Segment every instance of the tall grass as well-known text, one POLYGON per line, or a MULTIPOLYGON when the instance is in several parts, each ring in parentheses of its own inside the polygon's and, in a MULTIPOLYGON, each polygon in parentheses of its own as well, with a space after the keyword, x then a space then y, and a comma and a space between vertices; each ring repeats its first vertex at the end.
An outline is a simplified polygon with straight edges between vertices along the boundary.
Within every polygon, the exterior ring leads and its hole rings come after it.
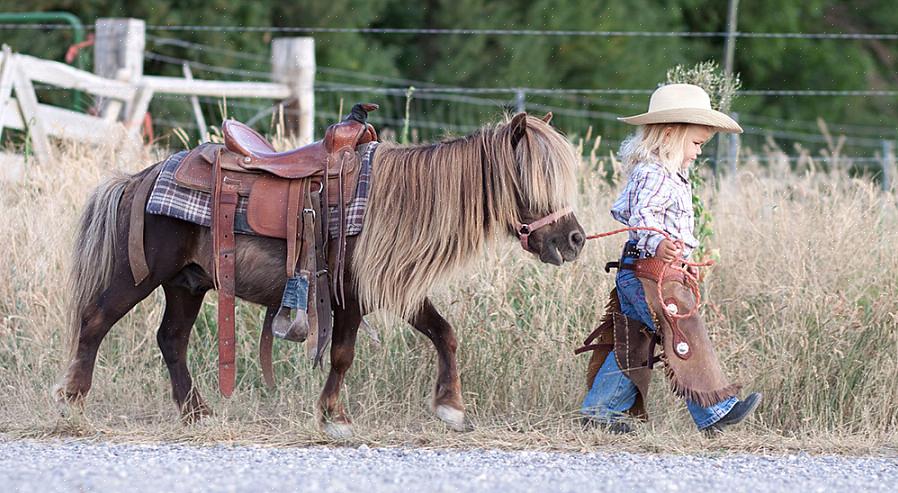
MULTIPOLYGON (((586 356, 575 357, 572 352, 596 324, 614 278, 601 268, 618 254, 623 238, 591 242, 577 262, 558 268, 541 265, 510 240, 489 251, 469 275, 443 286, 434 294, 435 303, 457 330, 464 399, 478 431, 454 435, 428 413, 428 404, 437 365, 430 341, 396 320, 368 318, 380 334, 381 343, 360 334, 356 359, 342 394, 356 423, 356 441, 377 444, 543 447, 575 450, 609 443, 635 450, 784 449, 876 451, 897 445, 898 416, 898 212, 894 192, 882 192, 867 178, 853 178, 837 166, 823 170, 805 166, 797 173, 776 165, 761 168, 748 155, 739 173, 704 191, 715 221, 713 244, 721 260, 707 275, 704 314, 724 366, 733 379, 766 395, 756 419, 718 441, 697 435, 682 402, 668 393, 662 372, 656 372, 649 409, 653 419, 634 437, 620 438, 580 429, 575 416, 585 390, 586 356)), ((48 394, 64 363, 66 276, 78 213, 91 189, 111 170, 136 171, 158 159, 162 152, 123 144, 102 149, 73 146, 57 148, 58 162, 45 166, 30 165, 23 183, 0 183, 0 246, 0 431, 10 436, 54 436, 73 433, 124 440, 237 441, 303 445, 325 440, 316 429, 312 412, 326 373, 312 369, 301 345, 278 341, 275 346, 276 390, 264 389, 256 352, 263 311, 246 303, 238 306, 238 391, 229 401, 217 396, 214 295, 208 296, 190 342, 190 366, 195 382, 217 415, 195 426, 181 426, 170 398, 169 378, 154 338, 162 313, 163 296, 157 291, 115 326, 102 345, 83 423, 61 419, 48 394)), ((621 181, 615 163, 597 156, 595 149, 584 162, 577 215, 589 234, 616 227, 607 212, 621 181)))

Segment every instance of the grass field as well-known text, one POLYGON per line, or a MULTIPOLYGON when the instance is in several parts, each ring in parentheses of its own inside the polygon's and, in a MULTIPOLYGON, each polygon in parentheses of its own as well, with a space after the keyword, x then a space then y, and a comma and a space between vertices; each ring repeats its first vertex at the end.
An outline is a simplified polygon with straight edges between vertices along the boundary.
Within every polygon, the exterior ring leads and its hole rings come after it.
MULTIPOLYGON (((765 399, 755 418, 722 438, 708 439, 696 432, 681 401, 668 393, 662 372, 656 372, 649 409, 652 419, 633 436, 618 437, 580 429, 576 412, 585 390, 586 355, 572 354, 597 321, 613 279, 601 267, 618 254, 622 237, 590 242, 577 262, 558 268, 539 264, 510 239, 489 250, 470 272, 435 292, 435 303, 457 330, 460 343, 459 362, 465 400, 477 430, 466 434, 451 433, 427 410, 437 363, 430 342, 400 322, 369 317, 382 342, 360 334, 356 359, 342 394, 355 421, 354 444, 587 450, 608 445, 631 451, 708 452, 797 450, 870 454, 898 454, 898 211, 895 193, 884 193, 868 178, 852 178, 840 167, 824 170, 805 162, 793 173, 781 163, 761 168, 748 156, 737 175, 723 178, 716 190, 709 185, 703 195, 714 217, 712 248, 721 260, 706 276, 704 316, 726 371, 750 391, 764 391, 765 399)), ((48 393, 62 369, 66 328, 66 277, 78 213, 91 188, 113 169, 133 172, 155 161, 164 151, 121 145, 104 149, 71 146, 58 149, 59 162, 48 166, 29 165, 23 183, 0 183, 0 246, 0 432, 9 437, 77 436, 122 441, 224 442, 293 445, 329 442, 317 429, 312 412, 326 373, 312 369, 302 345, 275 341, 276 390, 264 389, 256 353, 263 311, 246 303, 238 307, 238 390, 229 401, 217 395, 214 296, 208 296, 190 343, 190 367, 197 385, 217 414, 197 425, 182 426, 170 397, 169 378, 154 336, 162 314, 162 295, 157 291, 116 325, 102 345, 84 419, 62 420, 48 393)), ((585 159, 577 216, 589 234, 616 228, 607 211, 619 186, 603 179, 607 158, 585 159)))

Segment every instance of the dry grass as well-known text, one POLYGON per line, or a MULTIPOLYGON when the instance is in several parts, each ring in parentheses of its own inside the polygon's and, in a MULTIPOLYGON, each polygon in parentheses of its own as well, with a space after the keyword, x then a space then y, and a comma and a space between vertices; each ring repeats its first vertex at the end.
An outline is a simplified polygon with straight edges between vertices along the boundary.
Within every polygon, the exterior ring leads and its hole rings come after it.
MULTIPOLYGON (((343 395, 357 426, 351 444, 589 450, 610 445, 619 450, 711 453, 803 450, 821 453, 895 454, 898 449, 898 295, 898 213, 895 194, 881 192, 866 179, 851 179, 840 169, 792 174, 776 167, 762 169, 749 162, 737 176, 723 180, 719 192, 706 196, 715 219, 714 247, 722 260, 707 278, 705 315, 727 371, 748 388, 766 393, 756 418, 722 439, 707 439, 696 433, 682 402, 667 393, 661 372, 655 376, 650 422, 633 437, 617 437, 580 429, 575 416, 584 392, 585 357, 571 354, 596 323, 613 278, 600 268, 617 254, 622 239, 590 243, 578 262, 559 268, 541 265, 510 241, 489 252, 468 277, 440 288, 434 300, 460 334, 459 359, 464 395, 478 430, 467 434, 450 433, 427 409, 435 370, 435 353, 427 340, 403 324, 371 320, 381 333, 381 345, 362 334, 343 395)), ((301 346, 279 341, 275 349, 276 390, 265 390, 255 354, 262 312, 249 304, 238 307, 238 391, 229 401, 217 396, 214 295, 209 297, 192 334, 190 367, 199 387, 217 415, 195 426, 182 426, 170 401, 169 378, 154 340, 162 312, 162 295, 154 294, 118 323, 103 343, 84 419, 62 420, 48 394, 63 364, 65 329, 65 277, 77 215, 90 189, 110 170, 136 171, 155 160, 151 151, 122 144, 102 150, 66 146, 57 165, 29 167, 23 184, 0 184, 2 256, 0 281, 0 432, 9 437, 77 436, 122 441, 224 442, 287 445, 330 443, 314 426, 313 409, 325 375, 311 368, 301 346)), ((615 228, 607 212, 616 192, 596 171, 605 163, 594 157, 585 162, 578 216, 589 233, 615 228)))

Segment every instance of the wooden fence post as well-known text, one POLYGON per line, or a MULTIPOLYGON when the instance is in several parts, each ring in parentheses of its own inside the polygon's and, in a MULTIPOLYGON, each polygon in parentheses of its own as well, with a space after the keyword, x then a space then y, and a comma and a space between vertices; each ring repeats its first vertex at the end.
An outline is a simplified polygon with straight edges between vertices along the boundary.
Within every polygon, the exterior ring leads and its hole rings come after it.
MULTIPOLYGON (((207 125, 197 96, 192 94, 189 98, 191 103, 196 121, 199 138, 199 143, 209 142, 210 138, 207 125)), ((182 68, 185 80, 192 81, 193 79, 192 72, 189 65, 186 63, 182 63, 182 68)))
POLYGON ((287 114, 285 119, 287 126, 286 131, 288 135, 292 134, 298 136, 300 145, 311 143, 314 138, 314 84, 316 67, 314 47, 314 38, 308 37, 299 37, 295 38, 280 38, 272 41, 272 75, 275 82, 282 83, 290 88, 292 101, 287 107, 287 114))
POLYGON ((2 137, 7 108, 11 103, 10 99, 12 90, 14 62, 10 47, 3 43, 2 48, 2 56, 0 56, 0 137, 2 137))
MULTIPOLYGON (((145 22, 139 19, 123 18, 101 18, 96 20, 95 29, 94 60, 94 71, 97 75, 107 78, 137 84, 143 76, 143 71, 145 40, 145 22)), ((109 121, 113 121, 132 116, 133 109, 129 106, 122 115, 122 103, 118 101, 100 101, 100 108, 102 116, 109 121)))
POLYGON ((45 165, 49 164, 52 152, 44 120, 40 113, 39 104, 31 81, 23 71, 14 66, 12 71, 13 85, 24 125, 30 137, 33 152, 37 162, 45 165))

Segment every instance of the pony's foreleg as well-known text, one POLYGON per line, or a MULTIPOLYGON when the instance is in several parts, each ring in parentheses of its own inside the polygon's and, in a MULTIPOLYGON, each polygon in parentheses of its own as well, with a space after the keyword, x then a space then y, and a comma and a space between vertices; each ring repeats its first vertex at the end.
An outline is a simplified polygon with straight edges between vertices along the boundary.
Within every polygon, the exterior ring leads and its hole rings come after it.
POLYGON ((465 418, 465 408, 461 394, 461 386, 457 366, 456 354, 458 343, 453 328, 438 312, 429 299, 425 299, 421 309, 409 322, 416 329, 428 337, 433 343, 438 354, 438 369, 432 405, 433 412, 452 429, 456 431, 469 431, 473 428, 470 422, 465 418))
POLYGON ((352 435, 351 421, 339 399, 339 394, 346 372, 353 362, 357 332, 362 316, 356 300, 351 299, 346 302, 346 308, 337 308, 334 313, 334 324, 330 354, 331 366, 327 380, 318 401, 319 424, 324 432, 333 438, 346 438, 352 435))
POLYGON ((187 288, 166 282, 163 286, 166 302, 163 318, 157 334, 157 341, 170 374, 172 389, 172 396, 180 411, 183 421, 190 423, 212 414, 211 410, 202 399, 199 392, 193 385, 187 364, 187 350, 192 327, 203 302, 204 292, 197 293, 187 288))

